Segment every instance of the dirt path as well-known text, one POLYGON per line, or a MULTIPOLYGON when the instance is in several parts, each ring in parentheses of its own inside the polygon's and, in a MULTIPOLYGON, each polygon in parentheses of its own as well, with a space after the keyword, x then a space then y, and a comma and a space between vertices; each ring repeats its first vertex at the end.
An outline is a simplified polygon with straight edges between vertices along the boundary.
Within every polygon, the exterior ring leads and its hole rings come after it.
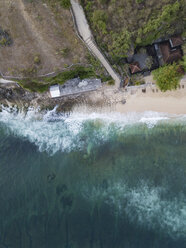
POLYGON ((120 85, 121 79, 113 69, 112 67, 104 56, 99 49, 94 41, 93 37, 88 24, 82 7, 79 3, 78 0, 71 0, 71 3, 74 16, 79 34, 86 44, 89 49, 94 55, 94 56, 98 58, 102 65, 103 65, 110 75, 115 81, 115 84, 119 89, 120 85))

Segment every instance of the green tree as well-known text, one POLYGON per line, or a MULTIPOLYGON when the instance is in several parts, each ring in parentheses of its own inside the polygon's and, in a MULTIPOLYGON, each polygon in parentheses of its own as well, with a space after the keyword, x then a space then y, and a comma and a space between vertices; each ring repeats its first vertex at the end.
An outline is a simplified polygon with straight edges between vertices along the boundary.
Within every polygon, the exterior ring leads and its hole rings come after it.
POLYGON ((172 64, 166 65, 162 67, 159 68, 153 72, 153 77, 161 91, 165 92, 165 91, 169 90, 173 90, 177 88, 179 84, 179 81, 181 77, 181 75, 178 70, 179 66, 178 64, 174 63, 172 64))
POLYGON ((136 38, 136 44, 141 45, 145 45, 149 44, 162 35, 164 35, 167 33, 171 34, 175 32, 174 28, 171 26, 175 23, 176 23, 179 18, 180 13, 181 3, 177 0, 172 4, 168 4, 163 7, 162 12, 161 10, 157 16, 153 15, 144 25, 144 26, 138 29, 138 34, 136 38))
POLYGON ((102 34, 107 34, 107 27, 106 23, 108 19, 108 15, 102 10, 95 10, 93 13, 92 19, 94 28, 99 30, 102 34))
POLYGON ((121 58, 123 57, 127 57, 127 55, 131 47, 131 35, 128 31, 127 29, 123 29, 121 33, 119 34, 117 33, 113 33, 112 36, 112 43, 109 47, 109 49, 113 57, 117 57, 121 58))

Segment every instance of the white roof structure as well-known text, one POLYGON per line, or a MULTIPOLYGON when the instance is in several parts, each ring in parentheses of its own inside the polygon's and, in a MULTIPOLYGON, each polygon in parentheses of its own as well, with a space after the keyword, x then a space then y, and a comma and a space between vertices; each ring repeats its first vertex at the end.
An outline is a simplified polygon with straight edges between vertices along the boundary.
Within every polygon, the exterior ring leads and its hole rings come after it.
POLYGON ((52 85, 54 86, 50 86, 50 94, 52 98, 60 97, 60 90, 59 85, 52 85))
POLYGON ((0 83, 4 84, 9 83, 17 83, 14 81, 10 80, 6 80, 2 78, 0 78, 0 83))

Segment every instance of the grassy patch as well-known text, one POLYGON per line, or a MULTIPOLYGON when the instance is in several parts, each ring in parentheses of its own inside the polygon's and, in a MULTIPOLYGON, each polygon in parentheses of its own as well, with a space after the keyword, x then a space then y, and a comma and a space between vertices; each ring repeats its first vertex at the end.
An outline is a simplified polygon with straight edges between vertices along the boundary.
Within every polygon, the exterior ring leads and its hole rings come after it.
POLYGON ((23 88, 29 91, 34 92, 42 93, 47 91, 50 85, 48 82, 48 84, 44 84, 44 82, 34 79, 26 79, 22 80, 19 80, 19 85, 23 88))
POLYGON ((19 83, 22 87, 32 92, 37 92, 42 93, 48 90, 49 86, 57 84, 63 84, 68 80, 78 77, 81 79, 90 78, 95 78, 100 76, 97 76, 93 68, 94 67, 89 67, 77 66, 71 70, 62 72, 57 75, 54 77, 45 78, 37 79, 31 79, 33 78, 21 80, 20 79, 19 83))

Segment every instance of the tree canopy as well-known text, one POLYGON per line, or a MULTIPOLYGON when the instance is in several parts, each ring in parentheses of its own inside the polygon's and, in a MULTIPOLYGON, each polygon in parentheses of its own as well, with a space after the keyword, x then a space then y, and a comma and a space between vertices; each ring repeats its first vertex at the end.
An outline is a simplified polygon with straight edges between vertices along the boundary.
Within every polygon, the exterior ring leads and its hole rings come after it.
POLYGON ((157 39, 170 36, 176 33, 181 33, 185 30, 186 24, 185 14, 186 8, 185 0, 162 0, 160 1, 154 0, 91 0, 80 0, 83 6, 89 23, 94 35, 96 41, 100 47, 105 52, 107 56, 112 58, 112 62, 117 62, 134 52, 134 48, 138 46, 145 46, 152 43, 157 39))
POLYGON ((153 71, 153 77, 161 91, 166 92, 164 91, 170 90, 174 90, 178 87, 180 78, 181 78, 181 73, 180 75, 179 69, 178 71, 180 65, 174 63, 172 64, 166 65, 157 69, 158 70, 153 71))
POLYGON ((112 44, 113 45, 109 46, 109 50, 111 53, 113 57, 127 57, 127 52, 128 54, 130 47, 131 49, 131 36, 130 31, 129 33, 127 29, 123 29, 121 33, 113 33, 112 36, 112 44))

